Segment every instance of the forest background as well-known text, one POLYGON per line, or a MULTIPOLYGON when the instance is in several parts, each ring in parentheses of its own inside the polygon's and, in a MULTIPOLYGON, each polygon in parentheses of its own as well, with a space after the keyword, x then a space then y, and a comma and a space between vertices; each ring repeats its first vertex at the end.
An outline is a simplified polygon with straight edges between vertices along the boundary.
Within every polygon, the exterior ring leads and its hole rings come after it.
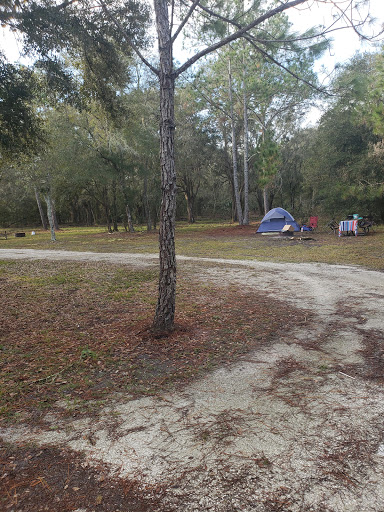
MULTIPOLYGON (((325 87, 321 73, 315 71, 318 60, 329 50, 328 38, 310 38, 319 30, 309 29, 299 41, 287 15, 282 13, 266 22, 262 29, 271 38, 288 41, 284 47, 271 44, 263 51, 245 40, 235 41, 202 59, 178 79, 176 94, 175 151, 178 189, 177 218, 195 222, 196 218, 224 219, 246 224, 252 219, 259 218, 274 205, 286 208, 301 222, 314 213, 330 220, 357 212, 375 217, 378 222, 384 220, 383 182, 384 134, 382 91, 384 78, 383 48, 355 56, 335 69, 325 87), (319 123, 311 127, 303 127, 303 119, 319 100, 324 111, 319 123)), ((25 50, 32 62, 28 66, 9 62, 2 55, 0 95, 2 99, 0 185, 0 225, 4 228, 40 224, 48 228, 48 209, 52 207, 57 224, 86 225, 105 225, 110 232, 120 229, 134 230, 136 225, 145 224, 149 230, 157 227, 161 200, 158 133, 159 117, 157 80, 136 57, 123 52, 111 35, 109 48, 80 34, 75 45, 64 40, 52 50, 52 33, 40 36, 39 43, 24 34, 25 50), (36 53, 37 43, 40 51, 46 43, 46 55, 36 53)), ((225 34, 225 24, 217 19, 190 30, 182 50, 195 49, 221 31, 225 34)), ((147 12, 136 12, 136 36, 148 50, 152 44, 143 32, 147 12)), ((225 7, 239 17, 246 15, 243 2, 225 7)), ((6 1, 1 16, 6 19, 6 1)))

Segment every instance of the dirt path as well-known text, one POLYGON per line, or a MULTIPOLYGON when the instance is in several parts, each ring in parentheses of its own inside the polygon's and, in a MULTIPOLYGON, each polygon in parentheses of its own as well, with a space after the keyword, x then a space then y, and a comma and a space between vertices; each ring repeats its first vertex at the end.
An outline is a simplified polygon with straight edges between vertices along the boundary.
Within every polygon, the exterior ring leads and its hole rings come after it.
MULTIPOLYGON (((233 285, 263 290, 307 311, 312 320, 310 329, 287 332, 281 318, 281 330, 273 344, 251 354, 233 366, 220 369, 179 393, 130 401, 118 395, 100 411, 100 419, 62 420, 50 413, 45 416, 46 428, 32 431, 23 424, 0 430, 1 437, 10 442, 32 441, 39 444, 65 445, 87 454, 89 464, 105 461, 120 475, 135 476, 150 485, 162 484, 168 489, 163 503, 183 512, 202 511, 228 512, 233 511, 306 511, 361 512, 384 511, 384 274, 355 267, 314 264, 288 264, 179 257, 179 271, 191 273, 195 279, 209 280, 224 288, 233 285)), ((156 255, 104 254, 68 252, 64 251, 0 250, 0 258, 36 258, 105 261, 137 266, 158 264, 156 255)))

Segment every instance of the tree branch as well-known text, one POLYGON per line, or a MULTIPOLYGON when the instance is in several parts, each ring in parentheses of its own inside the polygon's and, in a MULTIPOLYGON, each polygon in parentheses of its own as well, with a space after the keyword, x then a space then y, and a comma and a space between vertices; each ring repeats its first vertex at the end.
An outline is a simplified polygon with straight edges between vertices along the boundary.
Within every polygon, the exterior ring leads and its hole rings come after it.
POLYGON ((134 51, 145 65, 155 74, 159 77, 160 71, 149 63, 149 61, 145 58, 137 47, 133 42, 129 36, 127 32, 118 20, 112 14, 108 9, 104 1, 105 0, 99 0, 101 5, 104 12, 111 20, 119 30, 124 36, 128 44, 134 51))
MULTIPOLYGON (((346 19, 349 25, 359 37, 363 39, 368 41, 374 39, 379 35, 383 33, 384 29, 378 34, 371 37, 366 36, 360 32, 359 33, 358 27, 363 26, 370 17, 369 12, 363 21, 362 19, 357 23, 354 22, 352 14, 353 8, 353 2, 354 1, 350 0, 348 4, 345 8, 341 7, 337 1, 333 0, 331 2, 336 9, 340 13, 338 18, 330 25, 329 30, 332 28, 339 19, 346 19), (350 9, 351 13, 349 16, 347 13, 350 9)), ((317 0, 321 3, 326 3, 326 0, 317 0)))
POLYGON ((212 100, 212 98, 208 97, 203 91, 194 84, 192 84, 192 87, 201 94, 202 97, 212 106, 223 113, 224 115, 229 117, 229 115, 227 111, 218 103, 212 100))
POLYGON ((73 4, 79 1, 77 0, 68 0, 66 1, 65 1, 58 5, 57 8, 60 9, 68 7, 68 6, 73 4))
POLYGON ((225 45, 242 37, 250 30, 270 18, 290 8, 308 1, 309 0, 291 0, 285 4, 275 8, 264 14, 249 24, 223 39, 199 52, 189 59, 174 72, 176 78, 201 58, 209 54, 225 45))
POLYGON ((315 85, 303 78, 298 76, 298 75, 282 64, 280 63, 265 51, 254 43, 251 38, 246 37, 246 38, 258 52, 285 71, 298 80, 304 83, 318 92, 328 94, 326 95, 331 96, 331 94, 329 93, 324 89, 319 88, 315 85))
POLYGON ((194 0, 194 1, 188 12, 177 29, 171 40, 173 44, 176 39, 194 11, 200 2, 200 0, 194 0))
MULTIPOLYGON (((279 43, 291 43, 300 41, 304 41, 317 38, 324 36, 330 32, 343 29, 344 27, 336 28, 331 30, 331 27, 341 18, 337 18, 330 26, 315 34, 298 36, 290 39, 267 39, 253 38, 260 43, 264 44, 279 43)), ((204 11, 211 16, 215 17, 220 20, 233 26, 239 30, 243 28, 243 26, 235 21, 236 20, 229 19, 211 10, 204 6, 200 5, 199 7, 204 11)), ((254 36, 249 35, 250 38, 254 36)))
MULTIPOLYGON (((245 34, 244 37, 255 49, 265 57, 285 71, 298 80, 304 83, 315 90, 319 92, 329 94, 323 89, 321 89, 316 86, 303 78, 300 77, 275 59, 264 50, 257 45, 256 45, 255 41, 265 44, 265 41, 260 41, 249 34, 245 34)), ((243 28, 241 25, 234 21, 226 18, 214 12, 203 6, 198 6, 202 9, 209 14, 216 17, 224 22, 229 23, 233 25, 240 30, 243 28)), ((318 37, 324 33, 319 34, 308 37, 311 38, 318 37)), ((292 42, 296 41, 301 40, 301 38, 297 38, 292 40, 292 42)), ((271 42, 281 42, 280 40, 270 41, 271 42)))

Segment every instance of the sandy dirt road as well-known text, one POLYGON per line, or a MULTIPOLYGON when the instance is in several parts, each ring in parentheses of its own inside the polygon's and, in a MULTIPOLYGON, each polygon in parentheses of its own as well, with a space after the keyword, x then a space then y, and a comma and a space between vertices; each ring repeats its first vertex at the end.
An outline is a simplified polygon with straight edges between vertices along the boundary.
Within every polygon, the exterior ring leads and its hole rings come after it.
MULTIPOLYGON (((210 281, 223 288, 238 286, 263 291, 288 302, 294 308, 305 309, 311 320, 309 328, 286 331, 283 320, 273 343, 248 355, 231 366, 219 369, 180 392, 136 400, 118 394, 102 409, 99 419, 64 420, 49 412, 45 418, 46 428, 32 429, 23 424, 1 429, 0 434, 7 442, 32 441, 39 444, 65 445, 87 454, 88 463, 107 462, 116 474, 135 477, 150 485, 161 484, 168 488, 163 502, 181 511, 249 512, 258 511, 314 511, 353 512, 384 511, 384 274, 355 267, 318 264, 276 264, 267 262, 188 258, 179 256, 179 272, 187 272, 191 279, 210 281)), ((157 255, 79 253, 63 251, 0 250, 0 259, 29 258, 86 261, 106 261, 132 266, 157 265, 157 255)))

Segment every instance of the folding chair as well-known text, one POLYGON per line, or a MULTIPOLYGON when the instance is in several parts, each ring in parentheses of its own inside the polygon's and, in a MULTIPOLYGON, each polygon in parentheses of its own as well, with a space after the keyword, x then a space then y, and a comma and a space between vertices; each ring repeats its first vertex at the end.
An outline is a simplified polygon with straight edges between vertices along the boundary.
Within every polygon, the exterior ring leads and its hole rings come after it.
POLYGON ((318 224, 318 216, 311 216, 309 222, 308 226, 313 230, 317 228, 318 224))

